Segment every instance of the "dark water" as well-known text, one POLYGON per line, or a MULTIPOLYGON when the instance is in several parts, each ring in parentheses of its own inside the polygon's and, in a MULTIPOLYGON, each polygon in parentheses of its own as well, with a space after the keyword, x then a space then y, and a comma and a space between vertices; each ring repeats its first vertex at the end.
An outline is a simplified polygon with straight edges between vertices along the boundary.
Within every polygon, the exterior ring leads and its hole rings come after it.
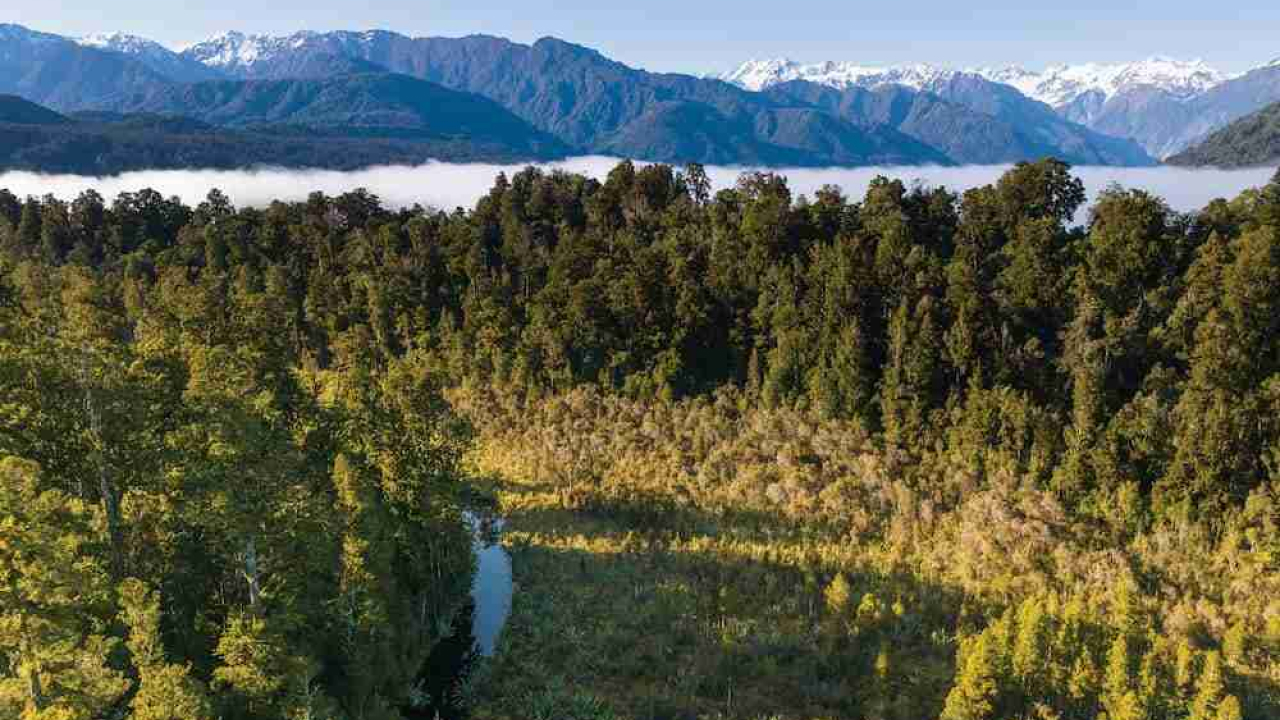
POLYGON ((452 635, 444 639, 434 648, 423 669, 419 681, 419 687, 428 698, 424 706, 402 709, 402 715, 409 720, 465 720, 469 715, 462 692, 465 683, 469 678, 481 656, 477 640, 473 632, 475 604, 469 604, 455 619, 452 635))
POLYGON ((467 720, 469 713, 464 701, 463 691, 478 662, 493 655, 499 635, 510 613, 513 589, 510 557, 497 540, 502 528, 502 519, 472 515, 468 519, 476 534, 477 571, 471 594, 471 601, 455 619, 451 635, 440 642, 433 650, 420 675, 419 688, 427 696, 427 703, 421 707, 402 709, 402 715, 410 720, 467 720))

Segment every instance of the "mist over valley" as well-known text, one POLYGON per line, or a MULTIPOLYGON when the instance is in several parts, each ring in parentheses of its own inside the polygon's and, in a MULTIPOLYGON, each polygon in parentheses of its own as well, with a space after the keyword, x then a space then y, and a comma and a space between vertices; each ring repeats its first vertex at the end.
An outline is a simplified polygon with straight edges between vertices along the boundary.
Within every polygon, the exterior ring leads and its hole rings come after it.
MULTIPOLYGON (((0 173, 0 187, 21 197, 51 194, 68 202, 85 190, 93 190, 110 199, 123 192, 151 189, 196 205, 214 189, 220 190, 239 206, 262 207, 276 201, 300 202, 316 191, 332 196, 365 188, 392 208, 409 208, 416 205, 449 211, 471 207, 491 189, 498 174, 513 176, 530 164, 503 165, 431 162, 423 165, 377 167, 354 171, 265 169, 251 170, 168 170, 133 172, 107 177, 10 172, 0 173)), ((908 185, 942 188, 958 193, 995 182, 1012 166, 813 168, 760 168, 729 166, 712 166, 705 168, 715 190, 733 188, 744 172, 771 172, 785 178, 793 194, 811 197, 827 184, 839 187, 852 199, 861 198, 872 180, 881 176, 902 181, 908 185)), ((1169 167, 1140 168, 1076 167, 1071 171, 1083 181, 1090 202, 1083 205, 1085 211, 1099 192, 1113 185, 1146 191, 1165 200, 1180 213, 1198 211, 1214 199, 1235 197, 1243 190, 1264 185, 1276 171, 1266 167, 1228 170, 1169 167)), ((620 159, 596 156, 532 165, 548 172, 562 171, 604 180, 620 159)), ((1076 221, 1086 220, 1083 209, 1076 221)))

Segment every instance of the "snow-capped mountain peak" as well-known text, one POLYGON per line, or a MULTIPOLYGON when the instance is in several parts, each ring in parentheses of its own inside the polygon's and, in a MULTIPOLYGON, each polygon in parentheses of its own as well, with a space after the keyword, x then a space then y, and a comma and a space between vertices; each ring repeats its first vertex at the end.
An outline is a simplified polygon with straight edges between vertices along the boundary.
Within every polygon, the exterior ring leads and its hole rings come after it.
POLYGON ((171 79, 183 82, 192 82, 220 77, 217 71, 182 55, 177 51, 150 39, 119 32, 92 35, 73 39, 77 44, 98 50, 122 54, 140 62, 152 70, 171 79))
POLYGON ((102 33, 75 39, 80 45, 119 52, 134 55, 169 55, 174 54, 172 50, 154 41, 134 35, 120 32, 102 33))
POLYGON ((974 72, 992 81, 1017 87, 1021 84, 1025 84, 1039 77, 1039 74, 1017 66, 1005 66, 989 68, 977 68, 974 72))
POLYGON ((772 84, 780 82, 779 78, 786 77, 798 73, 799 63, 786 58, 778 58, 766 60, 748 60, 732 71, 716 76, 717 78, 740 86, 753 91, 760 91, 772 84))
POLYGON ((1181 100, 1190 99, 1227 80, 1228 76, 1211 67, 1201 60, 1182 61, 1165 57, 1153 57, 1138 62, 1119 64, 1088 63, 1075 65, 1055 65, 1042 72, 1012 72, 1008 69, 978 71, 990 79, 1012 85, 1027 95, 1055 107, 1062 107, 1087 94, 1099 93, 1104 101, 1129 89, 1140 87, 1155 87, 1181 100))
POLYGON ((783 82, 803 80, 838 88, 861 87, 872 88, 889 84, 897 84, 919 89, 928 89, 962 74, 978 75, 991 81, 1013 86, 1029 97, 1060 108, 1089 93, 1099 93, 1104 101, 1128 89, 1143 86, 1157 87, 1180 99, 1190 99, 1230 78, 1200 60, 1184 61, 1163 57, 1153 57, 1139 62, 1120 64, 1101 64, 1057 65, 1039 72, 1011 66, 957 70, 923 64, 877 67, 845 62, 825 62, 805 64, 786 59, 750 61, 718 78, 757 92, 783 82))
POLYGON ((1129 65, 1116 76, 1118 87, 1141 84, 1153 85, 1177 94, 1199 94, 1229 79, 1226 74, 1210 66, 1200 58, 1185 61, 1164 57, 1154 57, 1129 65))
POLYGON ((735 70, 718 76, 722 80, 753 91, 760 91, 781 83, 802 80, 841 89, 856 87, 870 88, 893 84, 919 89, 926 89, 939 83, 948 81, 958 73, 953 70, 922 64, 882 67, 845 62, 826 62, 803 64, 784 58, 767 60, 752 60, 744 63, 735 70))
POLYGON ((308 75, 318 72, 333 72, 342 67, 370 67, 376 65, 369 58, 381 55, 388 45, 405 36, 386 30, 367 30, 363 31, 301 31, 286 35, 249 34, 231 31, 190 46, 182 51, 182 57, 222 76, 239 79, 281 78, 295 76, 298 71, 308 75))
POLYGON ((261 58, 274 45, 278 44, 278 39, 263 35, 246 34, 236 31, 227 31, 207 40, 195 44, 184 50, 183 54, 207 66, 222 69, 227 69, 251 64, 261 58))
POLYGON ((313 31, 301 31, 281 36, 251 34, 231 31, 190 46, 183 51, 183 55, 208 67, 233 74, 253 74, 261 69, 301 51, 316 50, 323 52, 335 52, 333 45, 356 47, 375 43, 389 33, 382 31, 320 33, 313 31))
POLYGON ((183 55, 210 67, 222 70, 230 70, 248 68, 259 62, 271 60, 303 47, 318 36, 314 31, 301 31, 285 36, 276 36, 261 34, 248 34, 237 31, 228 31, 209 39, 192 45, 183 50, 183 55))

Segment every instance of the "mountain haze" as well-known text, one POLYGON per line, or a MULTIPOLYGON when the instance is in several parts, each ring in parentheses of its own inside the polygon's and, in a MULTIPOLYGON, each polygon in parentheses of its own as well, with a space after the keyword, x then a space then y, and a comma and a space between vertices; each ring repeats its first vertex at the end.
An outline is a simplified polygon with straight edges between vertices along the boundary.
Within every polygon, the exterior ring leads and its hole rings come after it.
MULTIPOLYGON (((401 95, 367 92, 372 87, 408 89, 413 82, 430 81, 452 89, 451 103, 467 95, 499 117, 509 111, 579 153, 607 153, 660 161, 780 165, 951 164, 946 154, 891 128, 852 123, 815 108, 787 106, 724 83, 677 75, 652 75, 612 61, 592 50, 549 38, 529 46, 485 36, 451 39, 414 39, 388 32, 299 33, 282 39, 229 33, 181 52, 180 56, 217 74, 222 80, 197 84, 159 83, 79 106, 83 109, 187 115, 228 127, 248 127, 268 123, 293 123, 334 131, 343 124, 362 134, 393 128, 400 132, 431 131, 433 113, 450 114, 450 103, 419 102, 407 116, 401 95), (323 86, 302 82, 323 79, 323 86)), ((145 53, 151 62, 164 55, 139 42, 116 43, 123 51, 145 53)))

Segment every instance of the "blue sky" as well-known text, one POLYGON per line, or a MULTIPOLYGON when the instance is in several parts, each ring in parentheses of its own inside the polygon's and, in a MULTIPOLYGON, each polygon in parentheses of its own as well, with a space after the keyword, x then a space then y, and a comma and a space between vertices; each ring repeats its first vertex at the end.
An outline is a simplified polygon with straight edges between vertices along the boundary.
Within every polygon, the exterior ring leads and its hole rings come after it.
POLYGON ((636 0, 368 0, 361 2, 311 0, 5 0, 0 22, 12 22, 51 32, 74 35, 103 30, 122 30, 174 44, 198 40, 226 29, 272 33, 314 30, 387 28, 413 35, 495 34, 526 42, 549 34, 596 48, 623 62, 653 70, 693 72, 724 70, 747 58, 785 56, 804 61, 831 59, 883 64, 916 61, 963 66, 1014 63, 1034 68, 1057 62, 1126 61, 1159 54, 1182 58, 1200 57, 1227 71, 1244 70, 1280 57, 1280 3, 1276 0, 1209 2, 1202 0, 971 0, 967 2, 938 0, 636 0))

